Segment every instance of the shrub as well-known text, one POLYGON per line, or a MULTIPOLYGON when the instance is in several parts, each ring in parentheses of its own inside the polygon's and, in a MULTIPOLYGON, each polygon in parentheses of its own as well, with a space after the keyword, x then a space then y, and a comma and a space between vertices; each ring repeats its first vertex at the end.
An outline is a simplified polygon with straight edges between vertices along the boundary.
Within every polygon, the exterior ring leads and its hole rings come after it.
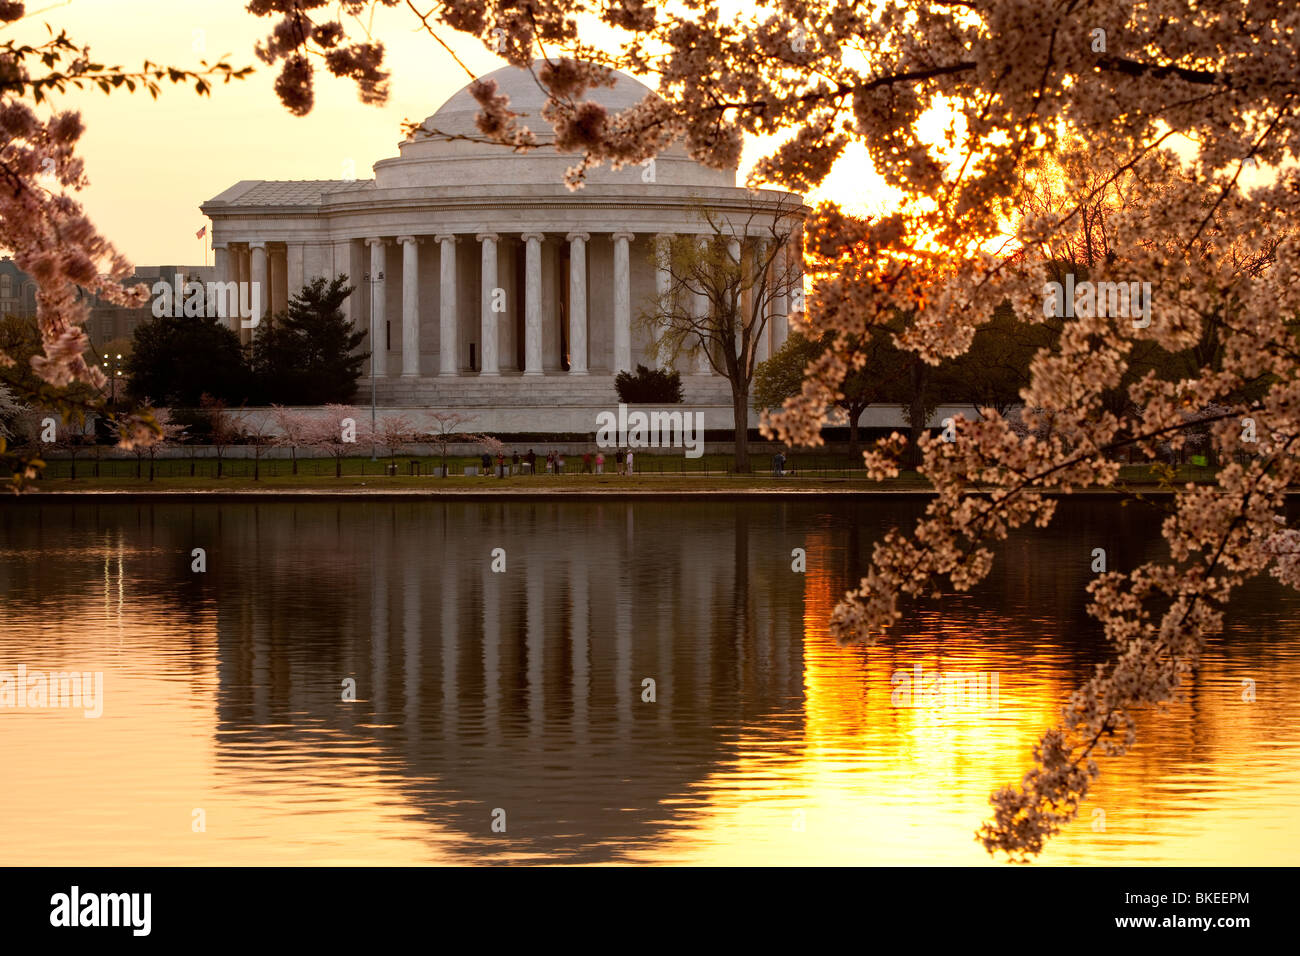
POLYGON ((620 402, 627 404, 674 404, 683 402, 683 389, 678 371, 666 369, 649 369, 642 365, 637 365, 635 373, 621 372, 615 377, 615 386, 620 402))

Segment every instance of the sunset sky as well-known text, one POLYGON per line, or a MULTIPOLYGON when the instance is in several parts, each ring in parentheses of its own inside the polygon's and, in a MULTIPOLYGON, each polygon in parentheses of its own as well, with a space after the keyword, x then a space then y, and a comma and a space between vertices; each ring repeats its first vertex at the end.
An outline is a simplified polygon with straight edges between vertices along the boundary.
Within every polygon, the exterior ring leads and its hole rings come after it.
MULTIPOLYGON (((206 222, 197 206, 242 179, 342 179, 347 161, 354 163, 357 178, 370 178, 373 162, 396 155, 402 120, 423 120, 468 81, 466 75, 430 37, 412 28, 416 21, 405 7, 379 11, 371 30, 385 45, 392 78, 390 101, 382 108, 360 104, 353 84, 318 72, 315 109, 305 118, 292 117, 272 92, 276 71, 255 59, 254 44, 268 32, 271 22, 246 13, 242 0, 72 0, 43 6, 39 0, 28 3, 29 17, 3 31, 3 35, 37 43, 46 35, 43 24, 68 31, 74 42, 90 45, 93 60, 137 70, 144 59, 185 68, 223 57, 235 66, 254 65, 256 72, 248 79, 217 87, 211 97, 199 97, 189 88, 168 86, 157 102, 146 94, 74 92, 56 101, 59 109, 80 109, 87 127, 80 149, 92 184, 79 196, 95 223, 135 264, 197 264, 205 249, 194 233, 206 222)), ((859 153, 841 165, 824 189, 809 199, 828 194, 852 210, 878 209, 886 193, 859 153)), ((467 65, 481 75, 506 64, 474 40, 448 32, 443 36, 467 65)), ((760 153, 752 147, 746 153, 746 166, 760 153)))

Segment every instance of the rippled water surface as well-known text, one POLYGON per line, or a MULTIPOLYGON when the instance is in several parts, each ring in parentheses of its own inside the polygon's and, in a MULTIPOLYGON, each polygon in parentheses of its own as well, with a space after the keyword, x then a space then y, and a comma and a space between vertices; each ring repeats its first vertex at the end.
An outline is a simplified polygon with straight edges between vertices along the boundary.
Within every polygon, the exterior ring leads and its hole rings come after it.
MULTIPOLYGON (((991 860, 973 839, 992 790, 1019 779, 1035 739, 1106 650, 1084 609, 1093 548, 1105 547, 1113 569, 1159 554, 1158 515, 1106 503, 1066 502, 1050 530, 1013 536, 984 586, 919 607, 888 641, 868 651, 828 640, 825 619, 883 530, 920 512, 915 501, 661 502, 435 502, 101 503, 27 499, 0 504, 0 671, 103 671, 103 716, 90 720, 74 709, 0 708, 0 864, 114 864, 604 862, 983 864, 991 860), (945 698, 900 692, 939 674, 973 679, 945 698), (806 549, 807 572, 792 572, 792 549, 806 549), (207 571, 191 571, 194 548, 204 549, 207 571)), ((1265 581, 1251 586, 1182 697, 1163 714, 1144 715, 1135 752, 1103 763, 1103 777, 1082 816, 1041 857, 1049 864, 1293 864, 1300 860, 1300 607, 1295 596, 1265 581)))

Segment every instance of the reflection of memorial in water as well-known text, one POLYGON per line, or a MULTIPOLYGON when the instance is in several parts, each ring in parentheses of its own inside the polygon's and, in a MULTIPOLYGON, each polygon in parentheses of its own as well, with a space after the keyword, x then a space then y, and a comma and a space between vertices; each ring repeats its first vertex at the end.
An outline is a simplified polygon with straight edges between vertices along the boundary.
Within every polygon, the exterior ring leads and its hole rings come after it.
POLYGON ((259 514, 258 506, 223 507, 221 538, 241 556, 222 570, 219 634, 221 746, 243 748, 279 738, 343 733, 373 739, 394 756, 395 787, 429 814, 431 825, 462 834, 466 851, 598 861, 654 838, 698 781, 736 757, 733 745, 740 727, 776 716, 781 734, 798 734, 803 695, 801 577, 790 572, 789 547, 771 508, 605 503, 574 504, 311 504, 259 514), (507 811, 507 834, 491 833, 491 811, 499 806, 507 811), (359 702, 340 702, 341 680, 356 678, 359 702), (493 548, 506 549, 506 572, 489 571, 493 548), (654 679, 654 702, 643 701, 643 679, 654 679))
MULTIPOLYGON (((840 647, 825 635, 825 619, 883 529, 925 506, 925 501, 471 504, 362 502, 132 503, 46 498, 0 505, 0 591, 6 660, 106 670, 106 716, 69 735, 57 714, 5 726, 8 766, 40 752, 68 755, 30 775, 26 801, 0 803, 23 854, 48 854, 43 825, 57 818, 69 844, 108 847, 114 861, 232 862, 529 859, 731 862, 986 862, 969 836, 986 814, 988 793, 1018 778, 1033 742, 1107 648, 1084 612, 1091 548, 1105 547, 1115 568, 1157 551, 1160 514, 1098 501, 1067 502, 1049 530, 1014 534, 978 592, 921 604, 876 648, 840 647), (925 671, 1002 673, 998 711, 891 706, 891 675, 922 663, 925 671), (208 806, 210 841, 186 850, 156 820, 208 806), (124 825, 107 838, 101 808, 121 809, 124 825), (507 574, 487 572, 492 547, 507 549, 507 574), (790 572, 790 548, 808 548, 807 574, 790 572), (209 572, 191 573, 191 548, 205 547, 209 572), (508 810, 507 834, 490 832, 492 808, 508 810), (340 701, 343 678, 357 679, 361 701, 340 701), (642 678, 656 678, 656 703, 641 702, 642 678), (800 811, 807 832, 791 833, 791 810, 800 811)), ((1049 850, 1049 863, 1283 862, 1294 857, 1300 710, 1289 690, 1300 678, 1297 596, 1263 580, 1250 585, 1168 714, 1145 716, 1137 750, 1108 762, 1089 806, 1107 812, 1104 840, 1087 814, 1049 850), (1258 682, 1258 702, 1241 700, 1245 678, 1258 682)))

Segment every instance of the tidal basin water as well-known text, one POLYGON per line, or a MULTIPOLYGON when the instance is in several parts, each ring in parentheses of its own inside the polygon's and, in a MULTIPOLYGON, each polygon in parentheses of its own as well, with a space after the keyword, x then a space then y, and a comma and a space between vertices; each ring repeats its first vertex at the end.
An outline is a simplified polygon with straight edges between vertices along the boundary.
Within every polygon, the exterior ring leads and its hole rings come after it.
MULTIPOLYGON (((427 862, 985 864, 992 860, 974 839, 992 790, 1020 779, 1034 742, 1107 649, 1084 609, 1093 548, 1104 547, 1113 570, 1161 553, 1158 514, 1141 505, 1065 501, 1051 529, 1017 534, 1001 549, 992 577, 973 593, 926 602, 878 647, 840 646, 827 636, 826 618, 884 530, 920 513, 914 500, 411 502, 124 503, 30 498, 0 503, 0 670, 103 672, 102 716, 71 708, 0 708, 0 864, 383 864, 427 862), (794 548, 806 549, 807 571, 792 571, 794 548), (205 550, 206 572, 192 571, 194 548, 205 550), (493 549, 504 549, 504 571, 493 571, 493 549)), ((1300 853, 1300 599, 1265 580, 1250 586, 1180 699, 1163 714, 1144 713, 1135 752, 1102 762, 1103 776, 1082 815, 1039 859, 1046 864, 1296 864, 1300 853)))

